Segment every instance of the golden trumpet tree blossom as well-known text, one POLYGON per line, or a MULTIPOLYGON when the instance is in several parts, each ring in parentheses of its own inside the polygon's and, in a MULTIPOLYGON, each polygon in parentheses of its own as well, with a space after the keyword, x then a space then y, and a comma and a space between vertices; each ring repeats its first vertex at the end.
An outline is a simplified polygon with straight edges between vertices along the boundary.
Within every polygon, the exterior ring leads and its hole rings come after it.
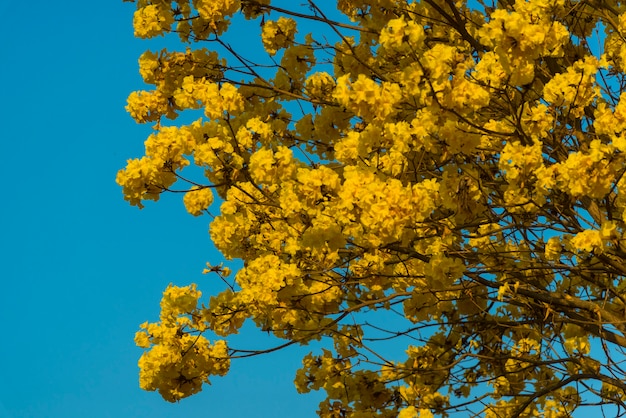
POLYGON ((241 259, 243 267, 233 274, 222 265, 205 268, 225 282, 223 292, 204 296, 195 285, 165 289, 159 319, 142 324, 135 343, 146 350, 139 361, 141 388, 157 391, 170 402, 198 393, 212 376, 226 374, 233 361, 251 354, 228 344, 247 320, 278 338, 276 348, 317 341, 294 378, 298 392, 321 390, 327 395, 317 411, 320 417, 385 417, 482 416, 490 418, 571 416, 579 407, 597 408, 595 415, 626 415, 626 76, 626 5, 614 0, 419 0, 280 1, 276 0, 137 0, 133 23, 137 38, 167 37, 171 50, 147 51, 139 58, 139 71, 149 89, 129 94, 127 110, 137 122, 154 124, 141 158, 131 160, 116 176, 127 202, 140 208, 167 192, 181 192, 181 207, 194 216, 210 214, 210 237, 226 260, 241 259), (236 47, 233 41, 245 33, 247 47, 236 47), (390 340, 401 354, 389 355, 390 340))

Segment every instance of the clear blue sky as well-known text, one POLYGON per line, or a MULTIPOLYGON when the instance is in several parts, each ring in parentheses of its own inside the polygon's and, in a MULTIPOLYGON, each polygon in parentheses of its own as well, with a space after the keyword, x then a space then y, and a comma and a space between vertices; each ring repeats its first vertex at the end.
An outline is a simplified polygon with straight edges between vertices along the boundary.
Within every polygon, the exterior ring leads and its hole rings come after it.
MULTIPOLYGON (((65 2, 0 0, 0 49, 0 115, 3 161, 0 166, 3 182, 0 208, 2 279, 0 295, 0 359, 0 418, 169 417, 203 416, 224 417, 313 417, 320 395, 297 395, 292 381, 304 350, 294 349, 267 356, 233 362, 231 375, 216 379, 198 395, 173 405, 162 400, 158 394, 139 390, 137 361, 142 351, 134 346, 133 337, 139 323, 157 318, 160 295, 169 282, 181 285, 197 282, 206 295, 215 279, 200 274, 206 261, 219 262, 220 258, 212 247, 207 233, 208 217, 194 218, 186 214, 178 197, 166 199, 141 211, 127 205, 113 179, 128 158, 140 156, 150 127, 138 125, 124 111, 126 95, 143 86, 137 70, 137 58, 146 49, 157 44, 133 39, 132 20, 134 5, 117 0, 97 2, 71 0, 65 2)), ((241 348, 267 347, 270 342, 252 328, 236 341, 241 348)))

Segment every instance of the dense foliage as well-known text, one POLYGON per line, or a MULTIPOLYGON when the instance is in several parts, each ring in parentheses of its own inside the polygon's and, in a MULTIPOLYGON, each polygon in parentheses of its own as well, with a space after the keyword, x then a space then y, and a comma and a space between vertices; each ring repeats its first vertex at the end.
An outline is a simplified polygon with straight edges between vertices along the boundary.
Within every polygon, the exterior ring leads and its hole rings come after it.
POLYGON ((438 0, 357 0, 280 2, 267 0, 138 0, 133 22, 137 38, 179 37, 180 50, 146 51, 139 60, 140 74, 153 89, 130 94, 127 110, 137 122, 154 124, 143 158, 131 160, 116 176, 129 203, 140 207, 169 191, 185 191, 183 202, 190 215, 210 214, 210 207, 220 212, 210 221, 210 237, 226 259, 241 259, 244 265, 230 280, 228 269, 218 265, 205 270, 224 279, 224 291, 204 299, 195 285, 165 289, 159 322, 143 324, 135 342, 146 350, 140 360, 140 385, 173 402, 198 392, 211 376, 227 374, 231 360, 244 354, 226 342, 248 320, 290 345, 319 340, 326 349, 306 355, 294 383, 300 392, 323 389, 327 395, 317 411, 321 417, 422 417, 475 414, 487 417, 565 417, 586 404, 615 416, 625 413, 626 373, 622 364, 626 342, 626 194, 626 79, 626 4, 613 0, 504 0, 497 2, 438 0), (403 358, 388 358, 381 339, 403 347, 403 358), (179 114, 195 112, 199 119, 189 124, 170 124, 179 114), (248 49, 233 48, 231 40, 238 35, 250 38, 248 49))

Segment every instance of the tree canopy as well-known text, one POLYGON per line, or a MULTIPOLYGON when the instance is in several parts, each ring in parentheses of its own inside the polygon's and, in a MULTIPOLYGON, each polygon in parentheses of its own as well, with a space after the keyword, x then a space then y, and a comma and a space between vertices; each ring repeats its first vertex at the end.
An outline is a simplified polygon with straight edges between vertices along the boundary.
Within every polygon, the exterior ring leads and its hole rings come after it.
POLYGON ((299 393, 322 389, 327 394, 317 413, 322 417, 382 417, 483 416, 492 418, 539 416, 564 418, 585 405, 614 416, 626 414, 626 246, 624 239, 626 216, 626 4, 613 0, 356 0, 283 2, 275 0, 138 0, 133 22, 136 37, 174 39, 180 50, 146 51, 139 59, 140 74, 151 89, 130 93, 127 110, 137 122, 155 125, 140 159, 131 159, 116 177, 127 201, 140 208, 167 192, 181 192, 187 213, 210 216, 210 237, 226 260, 241 259, 244 265, 231 277, 229 269, 213 259, 204 271, 223 279, 223 292, 205 297, 195 285, 165 289, 158 321, 143 323, 134 341, 145 350, 139 361, 141 387, 174 402, 199 392, 211 376, 227 374, 232 360, 252 354, 230 346, 227 339, 249 321, 281 340, 272 349, 318 341, 324 348, 306 355, 294 381, 299 393), (401 346, 402 357, 389 358, 383 344, 401 346), (250 39, 246 48, 232 46, 237 35, 250 39), (184 113, 196 121, 174 123, 184 113))

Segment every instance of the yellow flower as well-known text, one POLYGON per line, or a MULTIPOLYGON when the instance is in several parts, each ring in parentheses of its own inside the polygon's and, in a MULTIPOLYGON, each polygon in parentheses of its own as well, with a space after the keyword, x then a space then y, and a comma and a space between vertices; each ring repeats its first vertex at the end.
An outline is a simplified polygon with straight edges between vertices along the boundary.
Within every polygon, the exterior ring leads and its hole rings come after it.
POLYGON ((264 23, 261 37, 265 50, 271 55, 275 55, 278 50, 286 48, 293 44, 296 32, 297 32, 295 19, 281 17, 276 21, 269 20, 264 23))
POLYGON ((160 5, 151 4, 138 9, 134 14, 133 23, 135 31, 135 36, 141 38, 148 38, 163 34, 169 30, 174 21, 174 17, 171 10, 160 5))
POLYGON ((407 52, 411 50, 416 50, 422 43, 425 37, 424 31, 422 26, 412 21, 406 21, 403 15, 402 17, 390 20, 382 31, 379 40, 380 45, 385 49, 389 51, 400 52, 407 52))
POLYGON ((198 186, 194 186, 189 192, 185 193, 183 200, 186 209, 191 215, 197 216, 202 215, 207 208, 212 204, 213 200, 213 194, 210 188, 199 188, 198 186))
POLYGON ((603 244, 600 232, 595 230, 585 230, 575 235, 570 241, 572 246, 576 249, 580 251, 588 252, 592 252, 595 250, 602 250, 603 244))

